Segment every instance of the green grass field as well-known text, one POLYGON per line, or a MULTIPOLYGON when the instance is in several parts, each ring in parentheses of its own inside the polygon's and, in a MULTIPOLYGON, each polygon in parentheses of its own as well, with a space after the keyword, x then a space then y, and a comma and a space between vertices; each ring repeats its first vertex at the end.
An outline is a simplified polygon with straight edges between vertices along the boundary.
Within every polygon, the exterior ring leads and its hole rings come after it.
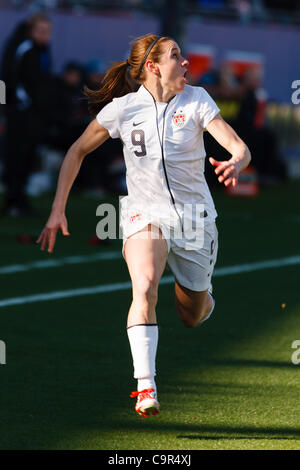
MULTIPOLYGON (((227 275, 217 275, 214 280, 216 307, 212 319, 197 329, 186 329, 178 320, 174 304, 173 284, 160 285, 157 311, 160 337, 157 358, 157 381, 161 411, 159 415, 146 420, 138 417, 134 411, 134 400, 128 397, 137 385, 132 377, 132 365, 125 324, 131 297, 130 289, 44 301, 23 303, 0 308, 0 339, 6 342, 6 364, 0 365, 0 400, 1 404, 0 449, 134 449, 171 450, 217 449, 300 449, 300 410, 299 399, 300 367, 291 362, 293 340, 300 340, 300 264, 227 275)), ((285 185, 263 190, 257 199, 228 198, 221 190, 213 192, 218 213, 219 249, 217 268, 300 255, 300 189, 298 181, 285 185)), ((121 251, 121 242, 117 240, 102 246, 90 246, 87 240, 95 234, 97 201, 74 193, 70 199, 67 213, 71 238, 59 237, 54 255, 43 254, 37 246, 17 243, 16 236, 23 233, 38 235, 48 215, 52 198, 46 196, 32 202, 44 213, 44 219, 0 219, 0 267, 25 264, 76 255, 93 255, 100 252, 121 251)), ((124 282, 129 280, 126 264, 120 257, 112 260, 90 261, 53 267, 34 267, 25 271, 0 274, 0 301, 23 296, 124 282)))

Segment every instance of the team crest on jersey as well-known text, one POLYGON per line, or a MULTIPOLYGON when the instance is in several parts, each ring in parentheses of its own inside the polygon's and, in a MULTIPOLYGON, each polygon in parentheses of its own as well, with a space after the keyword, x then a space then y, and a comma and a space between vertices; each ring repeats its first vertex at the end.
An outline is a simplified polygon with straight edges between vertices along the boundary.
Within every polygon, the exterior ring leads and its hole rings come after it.
POLYGON ((174 126, 177 127, 182 128, 185 124, 186 120, 186 116, 181 108, 179 110, 174 112, 172 116, 172 121, 174 126))

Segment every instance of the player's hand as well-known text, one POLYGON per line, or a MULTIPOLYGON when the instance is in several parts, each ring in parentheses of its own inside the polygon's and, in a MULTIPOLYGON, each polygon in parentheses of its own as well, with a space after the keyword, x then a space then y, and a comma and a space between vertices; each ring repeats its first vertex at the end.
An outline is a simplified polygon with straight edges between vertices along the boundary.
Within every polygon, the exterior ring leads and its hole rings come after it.
POLYGON ((209 160, 211 164, 215 167, 215 172, 218 176, 218 182, 223 183, 226 187, 232 184, 232 186, 236 186, 238 181, 238 177, 241 170, 241 166, 240 166, 239 162, 232 162, 231 160, 225 161, 218 161, 211 157, 210 156, 209 160))
POLYGON ((44 251, 48 243, 48 252, 52 254, 55 243, 58 230, 61 230, 64 236, 70 236, 68 229, 67 219, 64 214, 57 214, 56 212, 52 212, 45 226, 36 242, 37 243, 41 243, 41 251, 44 251))

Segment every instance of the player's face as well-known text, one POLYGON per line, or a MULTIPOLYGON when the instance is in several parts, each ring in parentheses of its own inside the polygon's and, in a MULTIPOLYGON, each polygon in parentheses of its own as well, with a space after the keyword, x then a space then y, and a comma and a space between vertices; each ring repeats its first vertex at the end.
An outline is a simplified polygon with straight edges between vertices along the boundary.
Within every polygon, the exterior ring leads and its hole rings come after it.
POLYGON ((184 92, 184 87, 187 82, 186 75, 189 64, 188 60, 182 57, 179 47, 176 42, 169 40, 164 45, 164 51, 160 58, 158 65, 160 73, 162 86, 170 89, 176 93, 184 92))

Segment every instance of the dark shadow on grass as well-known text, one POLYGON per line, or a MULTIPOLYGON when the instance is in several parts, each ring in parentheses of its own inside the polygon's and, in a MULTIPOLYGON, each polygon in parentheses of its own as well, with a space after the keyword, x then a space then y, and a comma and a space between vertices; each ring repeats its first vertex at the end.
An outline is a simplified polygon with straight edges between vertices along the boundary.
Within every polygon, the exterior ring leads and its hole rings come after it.
MULTIPOLYGON (((176 439, 205 441, 232 440, 264 440, 268 441, 275 440, 281 440, 285 441, 296 440, 300 440, 300 428, 284 427, 263 427, 241 426, 223 426, 225 425, 216 426, 204 424, 191 424, 169 423, 162 422, 158 419, 138 423, 139 433, 159 431, 165 433, 172 433, 177 432, 176 439)), ((111 430, 115 428, 124 432, 134 429, 124 423, 118 428, 116 422, 111 423, 111 430)))
POLYGON ((234 439, 261 439, 270 440, 274 439, 289 440, 300 440, 300 428, 278 427, 263 427, 241 426, 226 426, 222 425, 218 426, 213 426, 205 424, 169 424, 153 420, 153 421, 146 423, 140 423, 143 430, 149 429, 149 423, 152 431, 153 430, 157 429, 165 431, 178 431, 181 433, 175 437, 178 439, 201 439, 205 440, 234 439))
MULTIPOLYGON (((224 435, 212 436, 190 435, 188 436, 181 435, 177 436, 178 439, 205 440, 271 440, 269 439, 276 440, 291 440, 291 438, 289 437, 264 437, 242 436, 228 436, 224 435)), ((299 438, 295 439, 294 437, 293 440, 299 440, 299 438)))
POLYGON ((249 367, 256 367, 279 368, 287 368, 292 369, 296 367, 292 362, 278 361, 259 360, 245 359, 228 359, 221 360, 223 359, 214 359, 206 361, 205 360, 205 364, 219 366, 217 365, 233 367, 231 366, 242 367, 240 366, 249 367))
POLYGON ((237 439, 254 439, 258 440, 262 439, 269 440, 292 440, 300 440, 300 429, 294 428, 273 428, 265 427, 267 428, 240 427, 209 426, 203 425, 205 426, 198 426, 199 435, 194 433, 187 435, 182 434, 177 436, 178 439, 198 439, 202 440, 237 439), (204 433, 215 433, 215 436, 205 436, 204 433))

